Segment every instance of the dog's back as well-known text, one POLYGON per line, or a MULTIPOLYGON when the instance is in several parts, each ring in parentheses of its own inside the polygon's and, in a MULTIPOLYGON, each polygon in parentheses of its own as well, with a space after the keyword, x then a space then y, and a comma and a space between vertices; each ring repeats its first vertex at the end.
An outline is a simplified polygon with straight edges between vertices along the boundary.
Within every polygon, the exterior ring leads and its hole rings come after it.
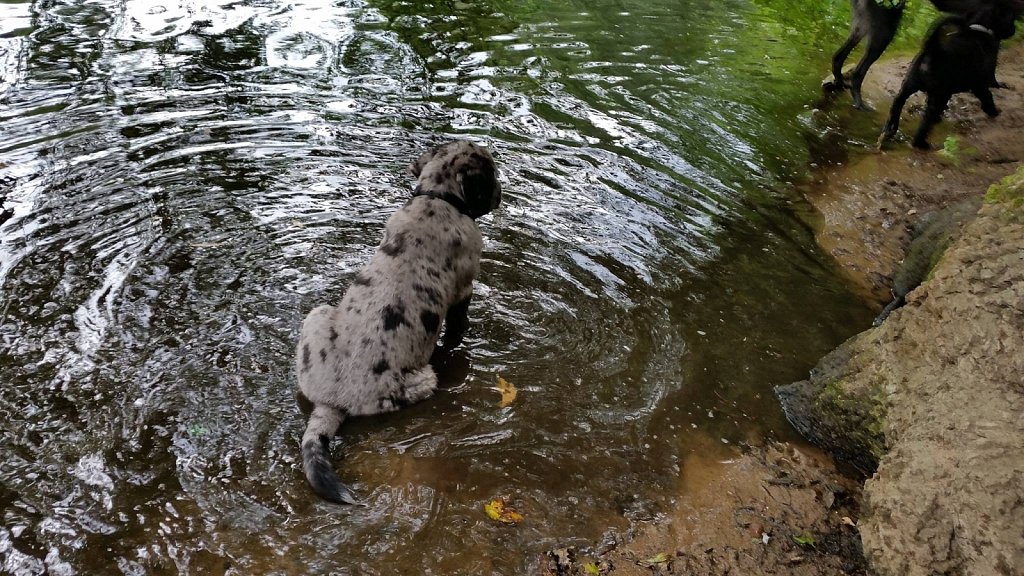
POLYGON ((998 41, 994 34, 987 31, 973 29, 971 21, 963 16, 948 16, 941 19, 934 25, 913 65, 920 77, 921 89, 927 92, 954 93, 970 91, 979 86, 985 86, 994 73, 997 59, 998 41))
POLYGON ((429 361, 445 322, 445 338, 464 329, 474 279, 478 272, 483 240, 474 219, 496 209, 502 197, 493 160, 486 150, 466 141, 458 141, 434 148, 420 156, 409 169, 419 179, 413 198, 387 220, 383 241, 368 264, 358 272, 337 306, 322 305, 312 310, 304 321, 296 351, 298 382, 301 393, 313 406, 301 444, 305 475, 316 493, 331 501, 354 504, 353 493, 340 482, 329 460, 328 443, 347 417, 388 412, 432 396, 438 381, 429 361))
POLYGON ((368 265, 359 271, 337 307, 322 306, 310 313, 303 325, 299 346, 299 387, 313 404, 327 404, 346 408, 350 415, 374 414, 392 407, 383 403, 398 404, 395 399, 405 374, 426 366, 436 343, 445 313, 469 289, 479 269, 482 237, 474 221, 464 217, 446 202, 418 195, 393 215, 386 224, 384 240, 368 265))

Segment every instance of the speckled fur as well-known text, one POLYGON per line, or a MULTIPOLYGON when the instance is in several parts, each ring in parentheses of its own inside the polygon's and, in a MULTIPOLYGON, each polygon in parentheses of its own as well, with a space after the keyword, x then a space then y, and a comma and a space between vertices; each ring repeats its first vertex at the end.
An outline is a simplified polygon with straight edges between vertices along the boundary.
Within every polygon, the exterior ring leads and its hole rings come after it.
POLYGON ((466 141, 456 141, 429 150, 411 164, 410 172, 419 179, 414 197, 387 220, 383 241, 370 261, 357 275, 337 306, 322 305, 311 311, 304 321, 296 351, 299 390, 314 405, 302 442, 304 468, 313 490, 328 500, 349 503, 356 501, 350 490, 340 483, 329 460, 328 443, 346 417, 389 412, 432 396, 438 380, 429 362, 444 321, 446 346, 457 345, 466 326, 473 281, 478 272, 483 239, 474 219, 498 207, 501 196, 494 163, 487 150, 466 141))

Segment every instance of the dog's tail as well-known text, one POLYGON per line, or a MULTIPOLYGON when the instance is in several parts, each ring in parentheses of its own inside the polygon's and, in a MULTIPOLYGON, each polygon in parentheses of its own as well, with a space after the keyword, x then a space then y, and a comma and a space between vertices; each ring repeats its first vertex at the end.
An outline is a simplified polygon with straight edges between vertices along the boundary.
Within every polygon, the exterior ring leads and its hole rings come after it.
POLYGON ((351 490, 340 482, 330 459, 329 443, 346 416, 345 411, 323 404, 316 404, 310 416, 301 443, 304 471, 308 481, 316 494, 329 501, 346 504, 356 504, 357 500, 351 490))
POLYGON ((876 327, 881 325, 888 316, 895 310, 905 305, 906 299, 904 295, 898 296, 883 309, 873 322, 872 326, 876 327))

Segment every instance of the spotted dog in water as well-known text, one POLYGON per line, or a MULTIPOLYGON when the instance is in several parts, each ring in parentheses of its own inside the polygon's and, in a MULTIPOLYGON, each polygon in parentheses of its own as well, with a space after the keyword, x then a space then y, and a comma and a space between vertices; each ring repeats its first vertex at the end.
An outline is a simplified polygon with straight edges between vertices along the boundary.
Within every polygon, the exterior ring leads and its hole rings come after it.
POLYGON ((329 443, 346 417, 385 413, 430 397, 437 387, 437 377, 429 362, 444 321, 444 345, 457 346, 468 323, 468 309, 482 249, 482 236, 474 219, 493 211, 500 203, 501 191, 493 158, 486 149, 466 141, 453 141, 425 152, 409 166, 418 181, 412 198, 386 221, 384 239, 367 265, 358 272, 337 306, 322 305, 312 310, 304 320, 297 347, 297 369, 300 394, 313 406, 301 444, 305 475, 316 494, 337 503, 356 503, 353 492, 339 481, 330 460, 329 443))

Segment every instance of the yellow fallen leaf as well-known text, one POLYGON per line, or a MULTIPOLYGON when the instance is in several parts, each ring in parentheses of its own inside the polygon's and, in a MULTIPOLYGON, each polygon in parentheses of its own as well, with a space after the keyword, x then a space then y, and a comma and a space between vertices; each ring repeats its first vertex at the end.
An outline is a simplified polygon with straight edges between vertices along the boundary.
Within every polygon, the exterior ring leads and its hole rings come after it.
POLYGON ((504 507, 503 503, 498 500, 492 500, 492 501, 484 505, 484 509, 488 517, 493 520, 499 520, 504 507))
POLYGON ((507 524, 515 524, 524 520, 524 516, 507 506, 503 498, 495 499, 484 505, 485 512, 490 519, 507 524))
POLYGON ((669 556, 663 552, 645 560, 638 560, 637 564, 647 568, 655 568, 662 564, 666 564, 669 560, 669 556))
POLYGON ((517 394, 517 390, 515 386, 498 375, 497 378, 497 387, 494 389, 501 393, 502 397, 499 406, 501 407, 505 407, 512 403, 515 399, 517 394))
POLYGON ((594 562, 584 564, 583 568, 585 573, 589 575, 599 575, 600 571, 599 567, 594 562))

